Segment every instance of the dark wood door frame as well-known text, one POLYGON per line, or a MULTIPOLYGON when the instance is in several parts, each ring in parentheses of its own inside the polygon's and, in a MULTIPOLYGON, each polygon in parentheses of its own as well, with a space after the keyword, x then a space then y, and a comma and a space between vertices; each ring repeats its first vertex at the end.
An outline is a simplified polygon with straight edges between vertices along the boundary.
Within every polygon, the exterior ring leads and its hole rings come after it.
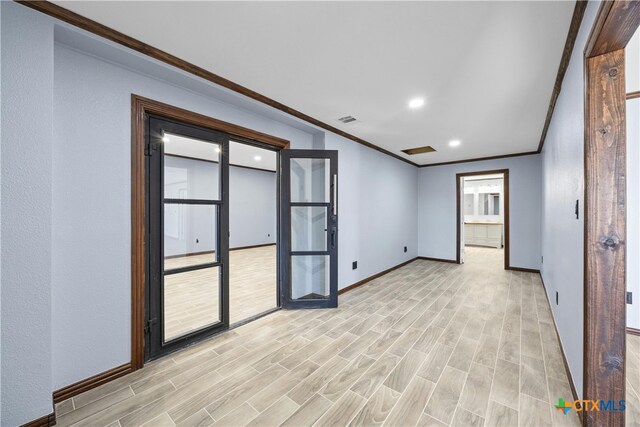
POLYGON ((498 174, 502 174, 504 178, 503 184, 504 196, 504 235, 504 266, 505 270, 513 269, 510 265, 510 235, 509 204, 510 200, 509 195, 509 169, 498 169, 496 170, 490 170, 467 172, 456 174, 456 258, 456 263, 461 264, 460 252, 463 242, 461 242, 461 220, 463 215, 460 202, 462 189, 461 178, 472 176, 498 174))
POLYGON ((145 181, 145 151, 146 145, 145 132, 146 116, 153 115, 208 129, 227 133, 242 140, 249 140, 279 149, 288 148, 289 144, 287 140, 256 131, 173 106, 136 95, 132 95, 132 115, 131 124, 132 128, 131 161, 131 267, 132 287, 131 310, 132 319, 131 324, 131 371, 136 370, 142 367, 144 363, 145 285, 145 244, 147 229, 147 215, 145 211, 145 201, 148 196, 145 181))
MULTIPOLYGON (((625 302, 626 284, 626 96, 625 81, 625 47, 640 24, 640 1, 609 1, 602 2, 584 52, 585 70, 585 104, 584 189, 585 193, 584 256, 584 345, 583 400, 625 400, 626 306, 625 302)), ((625 425, 625 413, 622 411, 584 411, 584 426, 625 425)))

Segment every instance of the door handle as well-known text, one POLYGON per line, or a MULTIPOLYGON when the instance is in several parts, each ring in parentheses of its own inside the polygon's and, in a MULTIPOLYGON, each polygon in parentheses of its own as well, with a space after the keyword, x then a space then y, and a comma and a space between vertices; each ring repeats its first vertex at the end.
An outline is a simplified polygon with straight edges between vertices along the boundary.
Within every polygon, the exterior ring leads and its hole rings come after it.
POLYGON ((337 202, 338 204, 337 195, 337 174, 334 174, 333 177, 332 185, 331 185, 333 192, 333 202, 332 211, 334 216, 338 215, 337 214, 337 202))
POLYGON ((335 244, 336 230, 337 232, 336 227, 332 227, 331 230, 331 245, 332 249, 335 249, 335 244))

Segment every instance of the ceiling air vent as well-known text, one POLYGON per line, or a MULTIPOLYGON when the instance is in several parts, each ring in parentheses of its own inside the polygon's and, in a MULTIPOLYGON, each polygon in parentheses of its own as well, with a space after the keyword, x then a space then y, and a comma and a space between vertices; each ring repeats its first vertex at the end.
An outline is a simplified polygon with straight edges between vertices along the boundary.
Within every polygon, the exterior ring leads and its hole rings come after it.
POLYGON ((436 151, 433 147, 429 146, 422 146, 424 147, 420 147, 402 150, 402 152, 403 152, 409 155, 413 155, 425 153, 434 152, 436 151))
POLYGON ((351 116, 345 116, 340 118, 337 120, 341 122, 344 124, 352 123, 353 122, 357 119, 351 116))

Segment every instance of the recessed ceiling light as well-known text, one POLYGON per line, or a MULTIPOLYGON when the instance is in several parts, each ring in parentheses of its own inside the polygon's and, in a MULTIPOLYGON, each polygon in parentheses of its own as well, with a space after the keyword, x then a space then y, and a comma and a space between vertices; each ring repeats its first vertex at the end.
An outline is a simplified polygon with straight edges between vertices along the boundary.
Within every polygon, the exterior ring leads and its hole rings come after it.
POLYGON ((449 142, 449 146, 454 147, 458 146, 462 143, 461 142, 460 140, 453 140, 449 142))
POLYGON ((168 143, 170 140, 171 139, 167 136, 163 136, 162 139, 162 140, 164 143, 168 143))
POLYGON ((415 98, 411 100, 410 100, 408 104, 409 108, 415 109, 419 108, 423 106, 425 102, 423 98, 415 98))
POLYGON ((254 156, 254 160, 257 161, 261 161, 261 156, 254 156))

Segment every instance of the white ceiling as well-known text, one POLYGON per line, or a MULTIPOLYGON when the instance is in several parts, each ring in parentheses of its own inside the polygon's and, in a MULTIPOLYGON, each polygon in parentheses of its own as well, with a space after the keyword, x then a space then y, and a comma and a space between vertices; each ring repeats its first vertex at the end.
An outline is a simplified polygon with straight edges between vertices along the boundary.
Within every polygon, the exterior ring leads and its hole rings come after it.
POLYGON ((434 163, 531 151, 537 149, 574 6, 573 1, 489 2, 112 2, 58 2, 62 6, 265 95, 327 123, 420 164, 434 163), (399 150, 431 144, 438 152, 408 156, 399 150), (406 104, 414 97, 425 97, 426 105, 419 110, 410 110, 406 104), (347 115, 357 117, 357 122, 343 126, 337 119, 347 115), (453 138, 463 143, 454 149, 447 145, 453 138))

